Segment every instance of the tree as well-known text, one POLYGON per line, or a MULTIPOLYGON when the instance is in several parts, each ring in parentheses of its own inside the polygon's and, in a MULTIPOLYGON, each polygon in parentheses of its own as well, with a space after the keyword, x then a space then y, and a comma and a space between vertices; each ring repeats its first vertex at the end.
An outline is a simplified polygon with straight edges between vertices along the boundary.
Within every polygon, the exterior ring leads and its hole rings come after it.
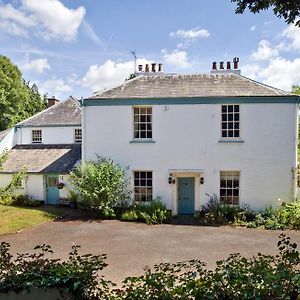
POLYGON ((27 82, 22 78, 22 74, 16 65, 12 64, 9 58, 0 55, 0 131, 6 129, 46 108, 46 104, 44 100, 42 100, 37 87, 34 83, 31 87, 29 82, 27 82))
POLYGON ((298 85, 293 85, 292 88, 292 93, 297 94, 299 94, 300 96, 300 86, 298 85))
POLYGON ((295 25, 300 27, 300 20, 297 20, 300 15, 300 0, 231 0, 231 2, 237 3, 237 7, 234 13, 240 14, 244 13, 245 9, 248 8, 250 12, 254 13, 258 13, 263 10, 268 10, 266 9, 272 8, 275 15, 280 18, 284 18, 286 23, 290 24, 295 22, 295 25))

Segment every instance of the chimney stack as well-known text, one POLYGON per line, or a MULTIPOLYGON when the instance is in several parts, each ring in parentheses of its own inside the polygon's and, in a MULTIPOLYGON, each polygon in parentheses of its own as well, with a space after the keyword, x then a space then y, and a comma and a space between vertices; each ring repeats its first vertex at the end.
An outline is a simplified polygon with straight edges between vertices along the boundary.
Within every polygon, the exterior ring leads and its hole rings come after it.
POLYGON ((234 69, 237 70, 238 68, 239 58, 237 57, 236 56, 233 60, 234 65, 234 69))
POLYGON ((155 73, 156 71, 156 63, 152 63, 151 65, 152 67, 151 72, 155 73))
POLYGON ((212 65, 212 70, 217 70, 217 62, 213 62, 212 65))
POLYGON ((224 62, 220 62, 220 69, 223 70, 224 68, 224 62))
POLYGON ((59 100, 54 97, 56 96, 52 96, 52 98, 47 98, 47 106, 48 108, 60 102, 59 100))

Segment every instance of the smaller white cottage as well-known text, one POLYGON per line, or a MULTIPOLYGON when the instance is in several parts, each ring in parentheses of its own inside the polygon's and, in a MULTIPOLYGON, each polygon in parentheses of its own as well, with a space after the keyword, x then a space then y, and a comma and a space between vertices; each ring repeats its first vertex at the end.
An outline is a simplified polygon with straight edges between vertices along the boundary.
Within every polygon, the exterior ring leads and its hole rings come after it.
POLYGON ((49 100, 50 107, 28 119, 16 125, 13 129, 0 133, 0 153, 5 148, 9 150, 7 159, 4 163, 0 171, 0 187, 3 188, 11 181, 13 175, 24 168, 26 169, 26 176, 21 184, 20 188, 16 192, 26 195, 34 199, 42 201, 47 204, 56 204, 67 198, 70 189, 70 185, 68 181, 68 175, 77 162, 81 159, 81 108, 79 103, 75 98, 71 97, 66 100, 61 102, 51 99, 49 100))

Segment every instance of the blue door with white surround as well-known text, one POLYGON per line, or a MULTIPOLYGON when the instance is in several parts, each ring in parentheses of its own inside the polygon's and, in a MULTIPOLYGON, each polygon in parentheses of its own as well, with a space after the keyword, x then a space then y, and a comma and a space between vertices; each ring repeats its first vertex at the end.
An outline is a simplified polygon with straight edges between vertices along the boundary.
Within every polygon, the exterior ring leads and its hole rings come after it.
POLYGON ((178 214, 186 215, 190 215, 194 214, 195 206, 195 178, 193 177, 179 177, 178 180, 178 214))
POLYGON ((58 181, 58 175, 47 175, 46 178, 46 204, 50 204, 54 205, 58 203, 59 201, 59 190, 56 185, 58 181))

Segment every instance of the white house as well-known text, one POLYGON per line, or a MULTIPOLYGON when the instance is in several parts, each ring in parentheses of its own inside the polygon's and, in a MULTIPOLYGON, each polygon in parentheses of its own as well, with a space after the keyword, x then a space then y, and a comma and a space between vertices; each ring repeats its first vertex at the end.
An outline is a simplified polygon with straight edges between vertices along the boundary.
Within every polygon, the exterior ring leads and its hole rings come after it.
POLYGON ((30 197, 44 202, 48 204, 57 204, 59 200, 67 197, 70 186, 68 179, 68 173, 81 158, 81 141, 82 137, 81 126, 81 108, 79 103, 75 98, 71 97, 65 101, 59 102, 54 99, 48 100, 52 106, 26 120, 19 123, 12 129, 0 133, 0 154, 5 149, 9 150, 7 159, 0 170, 0 187, 5 187, 11 180, 13 175, 25 167, 27 175, 21 184, 20 188, 17 192, 28 195, 30 197), (64 187, 61 189, 56 188, 58 182, 64 183, 64 187))
POLYGON ((241 76, 237 70, 222 70, 219 74, 215 63, 213 74, 177 75, 165 75, 161 73, 142 73, 118 87, 98 93, 83 100, 82 106, 83 117, 82 121, 83 135, 82 159, 93 160, 98 155, 112 158, 123 166, 128 166, 132 180, 133 196, 135 201, 147 201, 157 196, 176 214, 193 214, 209 199, 208 195, 216 194, 223 203, 240 204, 244 203, 255 209, 262 209, 270 205, 276 206, 279 200, 290 201, 295 197, 297 157, 297 130, 298 116, 297 112, 299 97, 241 76))

